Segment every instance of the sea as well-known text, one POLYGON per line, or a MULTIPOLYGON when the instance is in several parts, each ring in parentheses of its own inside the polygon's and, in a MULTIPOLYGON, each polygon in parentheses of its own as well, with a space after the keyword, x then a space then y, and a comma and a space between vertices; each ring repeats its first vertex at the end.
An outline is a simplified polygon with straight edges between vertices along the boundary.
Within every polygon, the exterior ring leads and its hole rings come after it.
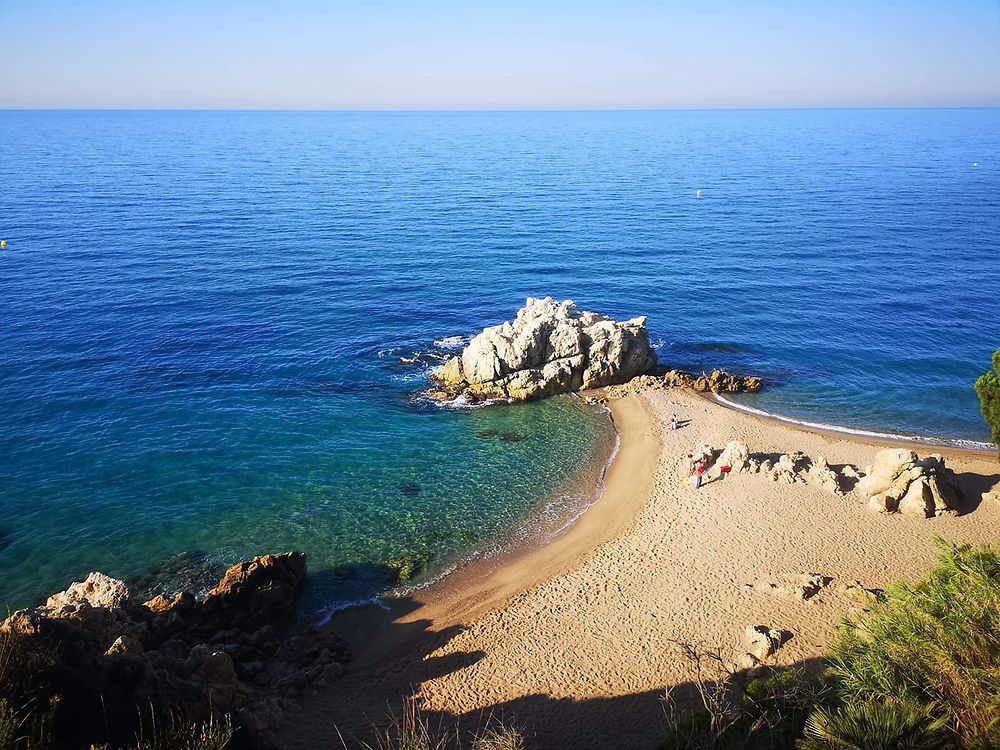
POLYGON ((574 396, 473 408, 433 403, 423 396, 430 372, 483 327, 510 319, 528 296, 553 296, 617 318, 645 315, 661 363, 697 372, 718 368, 764 377, 765 391, 735 399, 740 406, 813 424, 984 448, 989 438, 973 388, 1000 340, 1000 109, 513 112, 0 111, 0 340, 0 604, 25 607, 95 570, 128 580, 137 597, 182 585, 203 591, 226 566, 258 554, 294 549, 308 554, 310 573, 304 608, 316 616, 435 580, 460 563, 563 528, 595 498, 616 439, 607 412, 574 396))

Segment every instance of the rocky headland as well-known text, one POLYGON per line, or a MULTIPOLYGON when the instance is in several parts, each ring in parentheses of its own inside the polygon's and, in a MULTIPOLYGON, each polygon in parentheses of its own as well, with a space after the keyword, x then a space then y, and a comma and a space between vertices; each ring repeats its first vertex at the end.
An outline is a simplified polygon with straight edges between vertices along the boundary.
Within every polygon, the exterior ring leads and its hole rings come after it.
POLYGON ((176 715, 195 722, 228 713, 236 730, 233 747, 275 748, 273 733, 293 704, 289 701, 307 688, 317 688, 340 676, 347 649, 336 636, 316 628, 295 628, 295 603, 305 581, 307 568, 304 554, 292 552, 258 557, 230 568, 218 584, 200 600, 188 591, 135 603, 126 583, 96 572, 49 598, 43 605, 15 612, 0 627, 23 653, 38 654, 35 682, 47 692, 53 706, 53 734, 63 746, 86 747, 107 742, 114 746, 134 740, 140 721, 171 721, 176 715))
POLYGON ((563 393, 623 383, 655 366, 657 359, 649 340, 645 316, 619 322, 598 313, 581 311, 569 300, 560 303, 550 297, 541 299, 529 298, 513 320, 485 329, 471 340, 460 355, 452 358, 432 376, 437 388, 431 391, 431 396, 442 401, 461 397, 473 402, 487 399, 528 400, 563 393))

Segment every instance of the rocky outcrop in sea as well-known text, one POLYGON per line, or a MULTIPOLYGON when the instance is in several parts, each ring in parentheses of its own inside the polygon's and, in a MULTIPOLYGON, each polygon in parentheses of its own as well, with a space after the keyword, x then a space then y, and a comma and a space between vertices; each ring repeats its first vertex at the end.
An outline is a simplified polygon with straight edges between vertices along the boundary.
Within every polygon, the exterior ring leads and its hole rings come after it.
POLYGON ((519 401, 621 383, 647 371, 656 364, 656 355, 649 342, 645 316, 619 322, 598 313, 580 311, 570 299, 561 303, 550 297, 541 299, 529 298, 514 320, 485 329, 471 340, 459 356, 454 357, 432 376, 437 387, 430 395, 442 401, 462 396, 469 402, 495 398, 519 401))
POLYGON ((295 629, 295 603, 306 576, 305 555, 294 552, 258 557, 230 568, 216 587, 200 600, 188 591, 136 604, 125 583, 97 572, 50 597, 43 605, 15 612, 0 627, 25 652, 45 655, 37 675, 38 689, 57 697, 53 717, 55 736, 64 746, 116 745, 134 740, 141 716, 167 722, 173 715, 200 722, 218 714, 230 714, 241 748, 275 748, 272 732, 292 706, 290 699, 308 687, 319 687, 340 675, 348 652, 338 637, 315 628, 295 629))

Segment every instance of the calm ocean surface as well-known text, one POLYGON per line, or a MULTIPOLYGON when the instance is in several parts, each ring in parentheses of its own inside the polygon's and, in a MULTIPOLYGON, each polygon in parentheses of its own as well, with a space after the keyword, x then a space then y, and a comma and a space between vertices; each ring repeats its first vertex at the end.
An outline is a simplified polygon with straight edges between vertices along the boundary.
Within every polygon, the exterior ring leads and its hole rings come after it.
POLYGON ((581 307, 619 316, 646 315, 662 361, 691 369, 722 367, 763 375, 771 386, 747 405, 813 422, 954 440, 987 441, 972 385, 1000 340, 1000 109, 589 113, 414 113, 0 112, 0 278, 0 602, 23 606, 93 569, 136 580, 157 566, 163 579, 207 580, 220 567, 255 554, 295 547, 310 554, 312 607, 369 596, 391 578, 378 567, 391 559, 420 558, 432 574, 473 549, 488 550, 521 526, 553 527, 589 500, 613 440, 605 413, 569 397, 529 405, 447 410, 417 399, 430 368, 463 336, 511 317, 528 295, 573 298, 581 307))

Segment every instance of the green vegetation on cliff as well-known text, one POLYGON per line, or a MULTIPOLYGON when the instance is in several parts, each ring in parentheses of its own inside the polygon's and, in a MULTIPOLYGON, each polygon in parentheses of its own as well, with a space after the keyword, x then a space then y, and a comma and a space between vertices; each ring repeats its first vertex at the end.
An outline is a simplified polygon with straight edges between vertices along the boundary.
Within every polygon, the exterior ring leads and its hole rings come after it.
POLYGON ((990 427, 992 440, 1000 450, 1000 348, 993 354, 993 369, 979 377, 976 382, 975 388, 979 398, 981 410, 985 420, 990 427))

